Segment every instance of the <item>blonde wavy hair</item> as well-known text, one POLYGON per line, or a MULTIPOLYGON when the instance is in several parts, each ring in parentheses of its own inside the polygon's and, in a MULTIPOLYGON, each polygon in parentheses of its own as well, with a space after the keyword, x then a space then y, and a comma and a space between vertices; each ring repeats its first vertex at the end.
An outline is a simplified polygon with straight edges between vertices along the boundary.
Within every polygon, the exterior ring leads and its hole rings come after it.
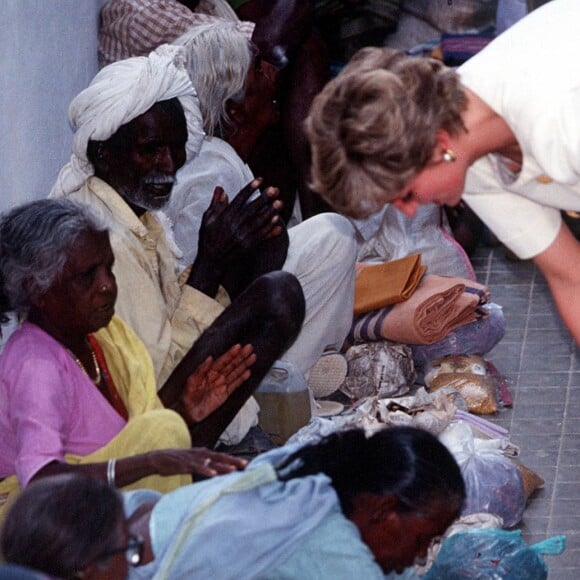
POLYGON ((337 77, 330 81, 315 99, 306 121, 306 129, 312 152, 311 187, 325 198, 337 211, 356 218, 366 217, 376 211, 402 191, 411 179, 426 166, 435 149, 438 129, 444 129, 453 135, 465 130, 461 114, 467 107, 467 98, 456 73, 435 59, 412 57, 394 49, 367 47, 357 52, 337 77))

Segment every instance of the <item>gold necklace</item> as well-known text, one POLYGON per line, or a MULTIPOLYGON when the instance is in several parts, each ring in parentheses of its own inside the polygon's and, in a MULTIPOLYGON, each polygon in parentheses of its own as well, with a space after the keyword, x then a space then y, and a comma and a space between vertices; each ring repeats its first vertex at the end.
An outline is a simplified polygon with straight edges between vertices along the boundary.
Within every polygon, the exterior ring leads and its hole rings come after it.
POLYGON ((95 385, 99 385, 101 383, 102 377, 101 369, 98 363, 96 355, 92 347, 89 346, 90 349, 95 372, 95 376, 94 380, 87 371, 85 367, 79 358, 69 349, 67 349, 73 357, 75 361, 80 368, 91 380, 95 385))

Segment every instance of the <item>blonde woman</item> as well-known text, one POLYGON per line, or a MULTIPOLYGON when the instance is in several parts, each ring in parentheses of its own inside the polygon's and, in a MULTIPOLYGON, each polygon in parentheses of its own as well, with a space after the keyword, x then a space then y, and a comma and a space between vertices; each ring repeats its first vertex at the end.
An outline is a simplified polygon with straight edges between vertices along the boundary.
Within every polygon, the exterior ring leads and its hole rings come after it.
POLYGON ((434 203, 454 206, 463 198, 504 244, 521 258, 532 258, 548 282, 560 314, 578 344, 580 340, 580 269, 574 266, 580 262, 580 244, 561 220, 561 209, 580 211, 580 70, 567 64, 567 55, 576 55, 580 47, 576 30, 580 17, 580 4, 572 0, 554 0, 524 17, 456 71, 435 60, 413 58, 389 49, 362 49, 317 98, 306 123, 313 154, 312 186, 338 210, 354 217, 364 217, 390 202, 407 215, 413 216, 420 204, 434 203))

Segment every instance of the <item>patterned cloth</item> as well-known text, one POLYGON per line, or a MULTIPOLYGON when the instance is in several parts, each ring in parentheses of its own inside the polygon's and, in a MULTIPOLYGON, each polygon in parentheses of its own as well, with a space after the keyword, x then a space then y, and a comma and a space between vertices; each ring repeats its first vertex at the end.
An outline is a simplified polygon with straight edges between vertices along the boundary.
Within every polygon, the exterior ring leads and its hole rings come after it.
POLYGON ((194 12, 176 0, 108 0, 101 12, 101 25, 99 33, 99 66, 103 67, 113 62, 135 56, 147 55, 158 46, 165 43, 170 43, 192 26, 211 23, 224 19, 237 21, 239 30, 251 38, 255 24, 250 22, 239 21, 232 9, 224 2, 202 0, 194 12))

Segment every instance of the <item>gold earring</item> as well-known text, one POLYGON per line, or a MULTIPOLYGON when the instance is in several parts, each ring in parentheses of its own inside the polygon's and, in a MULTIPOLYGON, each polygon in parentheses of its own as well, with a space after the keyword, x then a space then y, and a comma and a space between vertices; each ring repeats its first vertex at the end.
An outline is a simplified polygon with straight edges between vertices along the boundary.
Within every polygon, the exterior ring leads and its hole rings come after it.
POLYGON ((450 163, 455 161, 457 158, 456 154, 451 150, 450 149, 446 149, 443 153, 443 159, 446 163, 450 163))

